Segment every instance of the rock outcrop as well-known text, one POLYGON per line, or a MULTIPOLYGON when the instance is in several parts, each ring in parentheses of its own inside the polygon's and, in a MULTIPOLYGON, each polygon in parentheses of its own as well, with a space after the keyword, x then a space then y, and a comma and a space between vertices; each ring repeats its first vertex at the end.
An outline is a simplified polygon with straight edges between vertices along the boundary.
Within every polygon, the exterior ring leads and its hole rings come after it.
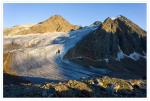
POLYGON ((23 80, 23 78, 15 76, 10 76, 12 75, 5 74, 4 83, 5 83, 4 88, 4 97, 146 97, 146 81, 144 80, 127 80, 109 77, 107 76, 100 77, 88 79, 86 80, 70 80, 63 82, 58 82, 56 83, 52 82, 48 82, 39 84, 35 84, 28 81, 23 80))

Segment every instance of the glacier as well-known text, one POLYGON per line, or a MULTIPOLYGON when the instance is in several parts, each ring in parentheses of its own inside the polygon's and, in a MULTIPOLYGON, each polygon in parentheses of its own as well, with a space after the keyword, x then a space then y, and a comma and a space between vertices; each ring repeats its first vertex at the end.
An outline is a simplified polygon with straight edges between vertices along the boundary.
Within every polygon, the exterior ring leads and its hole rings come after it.
MULTIPOLYGON (((4 54, 7 53, 11 53, 12 62, 9 64, 12 69, 16 71, 16 75, 26 77, 25 79, 29 80, 31 79, 28 77, 35 77, 44 78, 50 80, 62 80, 75 79, 79 79, 83 77, 88 78, 86 77, 91 77, 94 75, 101 75, 105 73, 107 73, 99 69, 95 69, 84 67, 63 59, 64 54, 71 48, 76 45, 77 42, 81 40, 81 39, 92 31, 96 29, 98 27, 87 27, 87 28, 69 32, 70 33, 59 32, 40 34, 32 34, 24 35, 8 36, 4 36, 4 54), (60 54, 56 54, 58 50, 60 50, 60 54)), ((35 81, 33 80, 31 80, 31 81, 35 81)))

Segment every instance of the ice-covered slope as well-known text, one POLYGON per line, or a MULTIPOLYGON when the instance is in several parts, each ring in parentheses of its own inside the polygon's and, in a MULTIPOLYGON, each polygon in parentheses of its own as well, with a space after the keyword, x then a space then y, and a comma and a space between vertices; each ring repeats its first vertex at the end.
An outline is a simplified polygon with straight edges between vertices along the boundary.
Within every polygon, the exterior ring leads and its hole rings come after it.
POLYGON ((78 79, 82 77, 87 77, 96 75, 100 75, 105 72, 105 70, 95 69, 82 67, 78 65, 69 62, 62 59, 63 55, 71 48, 81 39, 91 31, 96 29, 96 27, 89 27, 84 29, 73 31, 68 33, 60 32, 40 34, 21 35, 10 37, 4 37, 4 72, 10 73, 21 76, 43 78, 53 80, 61 80, 74 79, 78 79), (60 50, 60 53, 57 53, 58 50, 60 50))

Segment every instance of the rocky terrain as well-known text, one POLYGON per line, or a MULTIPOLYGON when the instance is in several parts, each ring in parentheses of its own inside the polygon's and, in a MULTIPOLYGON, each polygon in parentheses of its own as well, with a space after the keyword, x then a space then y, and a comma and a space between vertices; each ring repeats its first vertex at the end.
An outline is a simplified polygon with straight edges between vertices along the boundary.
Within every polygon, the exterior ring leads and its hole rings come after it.
POLYGON ((89 26, 83 27, 70 24, 69 22, 62 17, 58 15, 54 15, 48 19, 39 23, 35 24, 14 26, 15 27, 4 29, 4 44, 3 61, 4 83, 4 97, 146 97, 146 32, 137 25, 130 20, 123 16, 121 16, 114 18, 108 18, 103 22, 97 21, 89 26))
POLYGON ((40 84, 31 83, 31 82, 23 80, 23 78, 6 74, 5 73, 5 77, 8 78, 4 80, 4 97, 146 97, 146 81, 144 80, 126 80, 117 78, 107 77, 109 76, 97 77, 92 79, 90 78, 78 80, 70 80, 56 83, 54 82, 47 82, 40 84))

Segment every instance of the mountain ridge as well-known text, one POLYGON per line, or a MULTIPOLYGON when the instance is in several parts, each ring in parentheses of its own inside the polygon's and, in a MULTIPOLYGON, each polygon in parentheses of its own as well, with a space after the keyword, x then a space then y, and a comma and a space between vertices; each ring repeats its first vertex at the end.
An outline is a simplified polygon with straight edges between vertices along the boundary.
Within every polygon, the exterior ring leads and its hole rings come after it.
POLYGON ((86 66, 100 67, 104 67, 119 72, 132 72, 132 70, 136 71, 138 73, 135 75, 141 75, 141 77, 145 77, 146 75, 146 61, 145 57, 146 49, 146 32, 141 28, 137 25, 125 17, 121 16, 117 18, 112 20, 112 19, 108 17, 98 28, 98 29, 90 33, 77 43, 77 44, 74 48, 70 49, 64 57, 64 59, 67 59, 76 63, 86 66), (133 69, 133 66, 137 67, 133 69), (81 58, 76 58, 79 57, 81 58), (140 64, 137 63, 139 62, 140 64), (137 65, 134 64, 139 64, 137 65))
POLYGON ((10 29, 10 31, 7 30, 9 29, 5 29, 4 31, 4 35, 14 34, 15 35, 23 35, 30 34, 35 33, 33 34, 39 33, 43 34, 41 33, 56 32, 69 32, 70 30, 74 30, 79 28, 79 26, 75 25, 74 25, 70 23, 61 16, 59 15, 55 15, 53 16, 52 16, 47 19, 32 26, 31 26, 27 29, 23 28, 25 29, 15 32, 16 28, 18 31, 17 27, 10 29))

